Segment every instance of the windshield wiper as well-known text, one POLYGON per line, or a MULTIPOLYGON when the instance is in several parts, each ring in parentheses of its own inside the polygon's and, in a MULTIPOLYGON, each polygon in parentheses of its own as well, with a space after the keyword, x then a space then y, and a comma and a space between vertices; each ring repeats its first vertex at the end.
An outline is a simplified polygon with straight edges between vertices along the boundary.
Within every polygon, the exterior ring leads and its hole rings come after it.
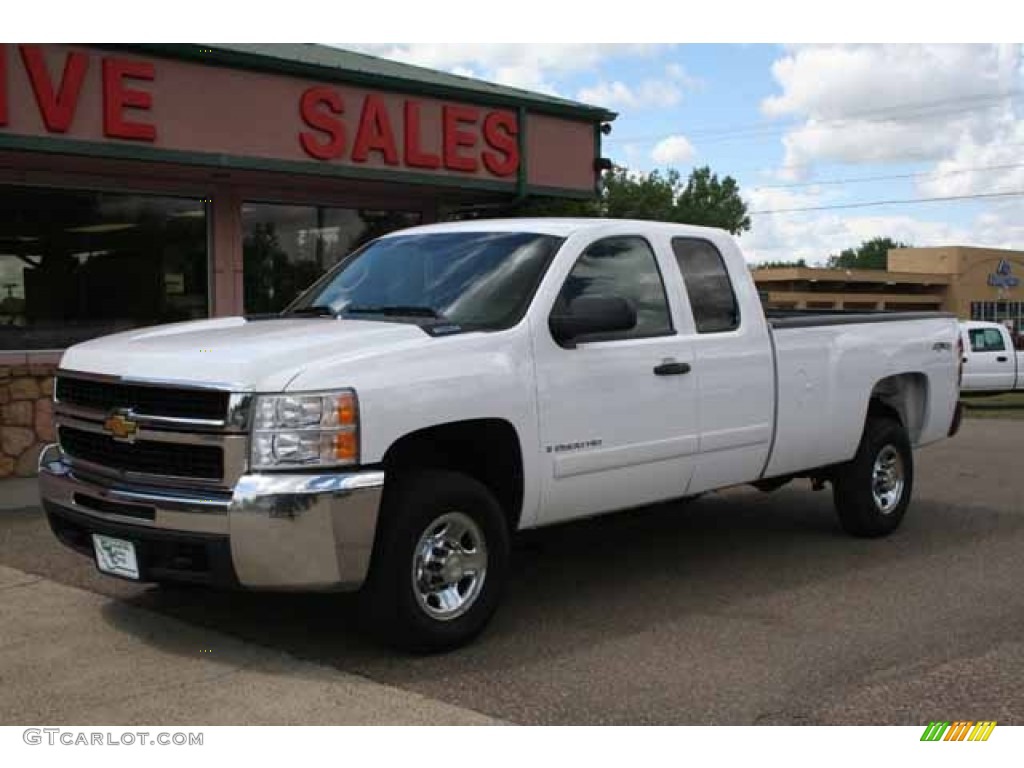
POLYGON ((341 311, 345 314, 378 314, 390 316, 397 316, 441 318, 439 313, 431 307, 410 305, 381 305, 377 306, 363 305, 349 305, 341 311))
POLYGON ((331 307, 326 305, 313 305, 292 310, 286 314, 290 316, 302 315, 317 316, 327 316, 336 317, 339 313, 331 307))

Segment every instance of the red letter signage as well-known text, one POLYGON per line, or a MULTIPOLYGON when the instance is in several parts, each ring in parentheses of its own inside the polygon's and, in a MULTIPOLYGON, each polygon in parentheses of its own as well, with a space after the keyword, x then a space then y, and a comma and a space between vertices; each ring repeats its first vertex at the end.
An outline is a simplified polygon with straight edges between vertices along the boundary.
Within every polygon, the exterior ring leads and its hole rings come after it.
POLYGON ((48 131, 62 133, 67 131, 74 117, 79 95, 88 65, 88 58, 84 53, 74 52, 67 56, 59 89, 55 95, 43 55, 38 45, 20 45, 20 52, 44 123, 48 131))
POLYGON ((352 155, 352 162, 365 163, 370 151, 382 153, 385 164, 398 166, 399 160, 394 135, 386 105, 381 97, 372 94, 365 97, 352 155))
POLYGON ((422 127, 420 119, 420 104, 412 100, 406 100, 404 107, 404 149, 405 163, 409 166, 420 168, 437 169, 440 165, 440 157, 435 153, 424 152, 421 145, 421 133, 422 127))
POLYGON ((493 179, 514 179, 521 165, 519 118, 515 110, 489 109, 469 105, 359 91, 348 99, 350 107, 354 97, 362 99, 357 123, 348 124, 356 118, 351 109, 346 117, 344 87, 311 86, 302 93, 299 104, 301 119, 310 130, 300 130, 298 139, 304 154, 317 160, 356 164, 372 162, 409 169, 442 170, 462 174, 484 174, 493 179))
POLYGON ((513 175, 518 168, 519 156, 517 139, 518 129, 515 115, 510 112, 491 112, 486 117, 483 128, 484 140, 490 148, 485 150, 482 155, 483 162, 488 171, 496 176, 503 177, 513 175))
POLYGON ((316 159, 327 160, 338 157, 344 152, 346 137, 344 124, 335 116, 344 113, 344 105, 341 95, 336 91, 327 87, 314 87, 306 90, 302 95, 300 103, 300 113, 303 120, 307 125, 325 134, 322 141, 313 131, 304 131, 300 133, 300 143, 305 152, 316 159))
POLYGON ((468 172, 477 172, 478 165, 476 153, 470 156, 460 154, 460 148, 472 148, 476 146, 478 137, 476 132, 470 132, 463 129, 464 124, 475 125, 479 114, 477 108, 452 105, 445 105, 442 112, 443 120, 444 165, 448 170, 468 172))
POLYGON ((124 80, 127 78, 152 81, 155 75, 153 63, 127 60, 118 58, 105 58, 102 65, 103 77, 103 125, 104 135, 108 137, 153 142, 156 137, 156 127, 152 124, 127 120, 124 115, 124 109, 129 108, 149 111, 152 106, 152 96, 148 91, 126 88, 124 80))

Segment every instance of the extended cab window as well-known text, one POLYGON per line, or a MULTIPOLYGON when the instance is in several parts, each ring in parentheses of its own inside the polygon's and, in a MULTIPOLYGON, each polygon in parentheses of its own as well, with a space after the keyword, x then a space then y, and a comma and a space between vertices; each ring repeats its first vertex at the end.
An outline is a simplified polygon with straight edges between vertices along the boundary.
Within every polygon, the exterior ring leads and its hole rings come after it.
POLYGON ((739 325, 740 318, 738 306, 730 278, 721 255, 713 244, 705 240, 690 238, 673 238, 672 245, 679 267, 683 275, 698 333, 711 333, 735 330, 739 325))
POLYGON ((1006 349, 1002 335, 997 329, 989 328, 984 328, 980 329, 969 329, 969 335, 972 352, 985 352, 1002 351, 1006 349))
POLYGON ((670 334, 673 330, 664 286, 653 251, 645 239, 631 236, 604 238, 590 245, 580 256, 566 280, 556 302, 556 308, 566 309, 576 299, 583 296, 622 297, 632 304, 637 314, 637 322, 634 329, 602 335, 599 340, 639 338, 670 334))

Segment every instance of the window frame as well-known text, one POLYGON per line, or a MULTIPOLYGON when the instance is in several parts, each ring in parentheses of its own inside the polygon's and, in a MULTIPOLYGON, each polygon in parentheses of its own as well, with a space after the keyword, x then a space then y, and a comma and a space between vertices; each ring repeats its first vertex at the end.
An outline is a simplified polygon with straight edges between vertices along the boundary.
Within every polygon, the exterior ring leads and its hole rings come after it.
POLYGON ((736 289, 733 278, 721 250, 710 240, 706 238, 682 235, 674 235, 670 237, 669 246, 682 281, 695 333, 701 335, 732 333, 742 330, 744 323, 744 318, 741 304, 736 293, 736 289), (687 283, 687 273, 683 266, 681 257, 676 250, 676 241, 693 242, 704 244, 711 248, 717 257, 727 281, 735 310, 735 324, 729 328, 713 330, 701 330, 692 293, 687 283))
POLYGON ((968 337, 971 348, 971 352, 979 354, 1005 352, 1007 351, 1005 340, 1002 334, 997 329, 986 327, 981 328, 968 329, 968 337), (989 347, 987 341, 991 334, 994 334, 999 343, 999 347, 989 347), (976 348, 974 342, 975 337, 981 337, 985 342, 985 347, 981 349, 976 348))
POLYGON ((570 349, 582 344, 637 341, 648 339, 672 337, 678 334, 673 315, 673 310, 662 266, 659 261, 658 251, 648 237, 639 234, 617 233, 603 236, 589 242, 581 249, 563 278, 556 292, 545 323, 549 336, 555 344, 564 349, 570 349), (627 238, 639 240, 648 248, 661 286, 668 325, 668 329, 664 332, 623 335, 630 332, 620 332, 589 334, 574 340, 571 348, 558 343, 550 334, 550 321, 566 284, 572 275, 579 262, 593 246, 605 241, 627 238))

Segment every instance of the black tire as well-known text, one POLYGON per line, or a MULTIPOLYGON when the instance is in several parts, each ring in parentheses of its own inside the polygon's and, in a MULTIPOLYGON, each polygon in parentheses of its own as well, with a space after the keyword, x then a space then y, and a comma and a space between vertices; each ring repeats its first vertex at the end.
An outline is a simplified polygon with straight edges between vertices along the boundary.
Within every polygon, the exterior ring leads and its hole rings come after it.
POLYGON ((912 496, 914 471, 912 450, 906 430, 896 419, 889 416, 869 415, 856 455, 851 461, 838 468, 833 478, 833 496, 841 527, 849 534, 858 537, 878 537, 888 535, 900 525, 912 496), (903 479, 899 490, 886 478, 879 487, 880 499, 876 497, 876 462, 881 461, 894 470, 889 476, 903 479), (893 456, 898 456, 898 461, 888 462, 893 456))
MULTIPOLYGON (((475 479, 455 472, 431 470, 416 472, 397 479, 386 488, 369 576, 360 596, 361 608, 370 630, 384 643, 400 649, 420 653, 433 653, 455 649, 474 639, 485 627, 498 607, 507 579, 510 545, 510 535, 505 515, 489 489, 475 479), (484 548, 471 547, 471 551, 485 552, 486 569, 478 588, 467 588, 466 595, 473 595, 461 612, 445 618, 437 616, 446 609, 416 585, 417 566, 421 540, 430 528, 435 532, 447 530, 444 523, 437 523, 459 513, 470 519, 477 529, 468 531, 466 541, 473 543, 475 535, 482 535, 484 548)), ((456 584, 456 591, 469 582, 470 576, 456 584)))

